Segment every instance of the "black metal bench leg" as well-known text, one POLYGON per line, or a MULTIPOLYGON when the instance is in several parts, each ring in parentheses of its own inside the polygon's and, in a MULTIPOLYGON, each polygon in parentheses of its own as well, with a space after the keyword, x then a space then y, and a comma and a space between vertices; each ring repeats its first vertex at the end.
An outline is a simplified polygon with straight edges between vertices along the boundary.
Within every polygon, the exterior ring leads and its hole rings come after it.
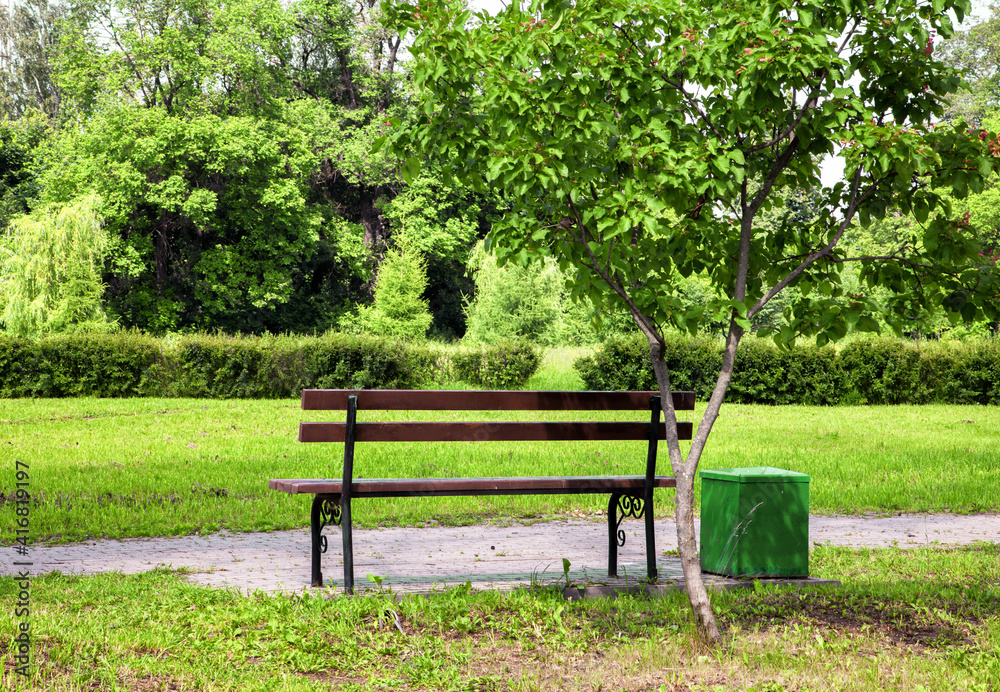
POLYGON ((610 497, 608 507, 608 533, 609 537, 608 552, 608 576, 613 578, 617 576, 618 548, 619 544, 618 525, 618 521, 617 517, 619 500, 621 496, 619 493, 613 493, 610 497))
MULTIPOLYGON (((609 548, 609 577, 617 577, 618 547, 624 546, 626 539, 625 530, 620 528, 621 523, 626 517, 639 518, 643 517, 646 504, 641 496, 625 493, 611 493, 608 508, 609 548)), ((646 528, 647 548, 647 568, 655 576, 656 571, 655 562, 655 547, 650 550, 652 544, 652 531, 651 512, 647 512, 646 528)))
POLYGON ((655 541, 654 527, 653 504, 652 493, 650 492, 645 499, 643 508, 645 524, 646 542, 647 572, 649 581, 655 581, 658 576, 655 541))
POLYGON ((323 524, 321 518, 323 499, 318 495, 313 498, 311 509, 311 582, 312 586, 320 588, 323 584, 323 580, 321 566, 321 555, 325 550, 325 538, 322 534, 323 524))
POLYGON ((349 594, 354 594, 353 538, 352 533, 351 510, 350 497, 343 497, 341 504, 342 535, 343 545, 343 554, 344 570, 345 592, 349 594))
POLYGON ((328 545, 327 537, 323 535, 323 529, 330 524, 337 525, 341 524, 341 501, 339 496, 333 495, 316 495, 313 500, 311 510, 311 580, 312 586, 319 587, 323 586, 323 578, 321 564, 321 555, 327 551, 328 545))

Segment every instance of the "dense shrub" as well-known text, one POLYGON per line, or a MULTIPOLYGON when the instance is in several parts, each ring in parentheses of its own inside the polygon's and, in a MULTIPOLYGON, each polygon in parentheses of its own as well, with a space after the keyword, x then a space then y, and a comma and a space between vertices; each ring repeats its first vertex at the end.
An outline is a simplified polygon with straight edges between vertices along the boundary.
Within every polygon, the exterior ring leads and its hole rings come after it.
POLYGON ((503 340, 490 345, 484 345, 463 348, 452 355, 451 363, 458 378, 472 385, 492 389, 514 389, 522 386, 539 367, 541 360, 541 355, 535 347, 523 340, 503 340))
MULTIPOLYGON (((650 363, 648 342, 640 335, 611 337, 591 355, 578 360, 575 365, 588 390, 658 390, 650 363)), ((665 345, 665 360, 671 372, 671 386, 678 391, 694 391, 699 399, 706 398, 715 384, 721 364, 721 349, 714 340, 707 338, 669 337, 665 345)))
POLYGON ((790 350, 777 349, 771 342, 760 339, 748 339, 741 344, 737 354, 733 378, 726 400, 739 403, 828 405, 840 403, 844 390, 845 376, 835 349, 828 347, 801 346, 790 350))
POLYGON ((855 341, 847 346, 840 353, 844 369, 848 373, 851 396, 859 403, 913 403, 1000 404, 1000 342, 993 340, 961 342, 909 341, 885 338, 855 341))
MULTIPOLYGON (((741 344, 727 401, 742 403, 831 405, 836 404, 916 404, 934 402, 960 404, 1000 404, 1000 341, 951 342, 917 342, 885 338, 852 341, 839 352, 829 347, 799 346, 790 350, 780 350, 766 340, 748 339, 741 344)), ((641 336, 607 340, 593 355, 578 360, 575 366, 588 389, 608 390, 653 389, 657 387, 650 364, 648 343, 641 336)), ((721 363, 722 342, 700 338, 673 337, 667 340, 665 358, 670 370, 673 389, 694 391, 699 400, 706 400, 714 386, 721 363)))
POLYGON ((307 369, 310 373, 308 388, 353 388, 408 389, 431 381, 439 368, 438 357, 426 346, 383 340, 373 337, 360 338, 341 334, 335 334, 309 341, 303 352, 307 369))
POLYGON ((847 344, 840 353, 843 368, 848 374, 850 396, 857 399, 851 403, 884 404, 923 403, 929 399, 928 388, 921 385, 922 364, 919 349, 916 344, 894 339, 883 338, 858 341, 847 344))
POLYGON ((79 396, 124 397, 147 395, 155 388, 147 377, 148 372, 159 364, 163 358, 158 341, 150 337, 129 333, 115 334, 79 333, 32 339, 0 336, 0 396, 7 398, 22 397, 56 397, 79 396))
POLYGON ((134 334, 79 334, 32 340, 0 336, 0 397, 32 397, 97 396, 101 397, 170 396, 221 398, 273 398, 297 396, 302 388, 413 388, 432 379, 438 359, 428 348, 368 337, 338 334, 321 337, 259 337, 191 336, 160 339, 134 334))

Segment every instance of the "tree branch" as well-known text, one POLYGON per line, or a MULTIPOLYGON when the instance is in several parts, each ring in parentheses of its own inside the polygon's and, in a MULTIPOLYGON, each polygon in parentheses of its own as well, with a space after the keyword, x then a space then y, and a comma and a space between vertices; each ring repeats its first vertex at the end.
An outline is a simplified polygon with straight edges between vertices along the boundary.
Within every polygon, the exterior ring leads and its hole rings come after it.
POLYGON ((802 120, 808 111, 813 110, 816 105, 815 99, 818 97, 820 86, 829 73, 829 70, 824 70, 819 79, 819 85, 813 88, 799 112, 791 124, 776 135, 769 141, 752 147, 744 153, 751 154, 761 150, 770 148, 777 144, 783 139, 794 133, 794 129, 802 120))
POLYGON ((580 232, 579 242, 585 249, 591 261, 591 266, 594 270, 628 306, 630 312, 647 339, 653 339, 662 346, 663 341, 650 320, 637 308, 629 295, 617 280, 613 278, 609 272, 603 269, 598 259, 587 242, 588 233, 580 215, 571 197, 567 197, 568 204, 575 218, 576 225, 580 232))
POLYGON ((768 302, 806 269, 820 259, 829 255, 839 242, 843 234, 853 219, 859 204, 869 198, 876 190, 880 181, 876 181, 874 185, 862 195, 858 197, 858 189, 860 185, 861 171, 860 166, 855 172, 851 190, 851 198, 843 220, 831 241, 821 249, 808 255, 797 267, 767 292, 747 313, 748 319, 760 311, 768 302))
POLYGON ((698 102, 684 89, 682 84, 675 83, 666 77, 663 77, 663 81, 681 93, 698 116, 702 119, 705 124, 712 132, 715 136, 724 141, 726 138, 714 125, 709 117, 702 110, 699 106, 698 102))

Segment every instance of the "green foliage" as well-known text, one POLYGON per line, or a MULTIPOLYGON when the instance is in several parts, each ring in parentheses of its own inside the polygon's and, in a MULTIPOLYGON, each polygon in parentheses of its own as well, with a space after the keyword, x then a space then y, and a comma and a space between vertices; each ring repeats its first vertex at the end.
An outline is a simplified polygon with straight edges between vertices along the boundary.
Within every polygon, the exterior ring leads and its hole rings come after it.
POLYGON ((53 119, 59 111, 60 93, 54 82, 54 65, 61 27, 69 15, 70 5, 57 0, 51 3, 47 0, 21 0, 16 3, 9 3, 0 14, 0 118, 8 117, 14 119, 22 118, 34 109, 53 119))
POLYGON ((499 340, 488 345, 467 346, 452 354, 451 363, 458 378, 475 386, 490 389, 516 389, 523 386, 537 370, 541 362, 541 355, 537 348, 525 340, 499 340))
POLYGON ((150 337, 130 332, 119 332, 114 334, 84 333, 46 336, 36 339, 0 336, 0 398, 97 396, 102 397, 131 397, 157 393, 158 385, 150 375, 162 367, 164 356, 159 342, 150 337))
POLYGON ((360 307, 355 314, 349 316, 342 321, 342 326, 354 332, 375 335, 384 338, 395 338, 414 341, 425 337, 432 320, 426 301, 422 297, 427 285, 426 265, 424 259, 411 249, 393 249, 388 251, 380 267, 375 289, 375 299, 373 305, 360 307))
POLYGON ((852 342, 842 349, 840 358, 849 378, 848 401, 872 404, 922 403, 936 402, 987 405, 1000 403, 1000 343, 995 339, 960 342, 942 342, 926 341, 910 342, 885 339, 870 339, 852 342))
POLYGON ((81 0, 63 27, 57 63, 56 82, 65 100, 87 113, 120 99, 150 109, 162 109, 169 114, 266 112, 286 90, 287 75, 279 68, 281 56, 287 59, 284 44, 293 31, 290 19, 277 0, 238 0, 232 3, 215 0, 81 0))
MULTIPOLYGON (((659 390, 650 363, 648 342, 639 334, 625 336, 617 336, 605 340, 592 355, 581 358, 574 365, 584 381, 585 389, 614 391, 633 390, 659 390)), ((671 384, 674 389, 682 391, 695 391, 697 400, 703 401, 711 392, 715 385, 721 361, 721 348, 714 338, 669 336, 665 342, 665 359, 671 371, 671 384)))
POLYGON ((334 325, 345 304, 370 295, 368 282, 385 246, 387 227, 374 202, 394 194, 395 158, 371 154, 369 145, 396 107, 399 76, 392 73, 396 54, 371 5, 306 0, 287 7, 275 0, 184 0, 152 1, 88 0, 77 4, 62 33, 56 75, 71 125, 61 130, 46 181, 46 198, 64 202, 94 190, 101 195, 113 244, 108 269, 108 309, 126 325, 155 333, 219 329, 229 333, 320 332, 334 325))
POLYGON ((837 353, 832 347, 817 348, 810 345, 803 345, 790 349, 780 349, 763 339, 745 341, 737 355, 734 375, 726 400, 736 403, 827 405, 840 403, 844 394, 845 378, 844 368, 838 360, 837 353))
POLYGON ((7 332, 19 336, 33 336, 49 332, 80 331, 107 331, 113 327, 104 314, 102 302, 103 285, 99 274, 110 242, 98 212, 99 200, 91 195, 69 204, 41 207, 30 215, 16 218, 10 224, 7 234, 0 238, 0 321, 7 332))
POLYGON ((436 336, 447 339, 461 337, 466 330, 466 320, 463 310, 462 296, 472 293, 472 285, 466 272, 471 250, 479 239, 486 234, 499 202, 493 195, 475 193, 471 189, 445 184, 440 175, 426 170, 422 175, 401 189, 392 199, 384 198, 378 204, 384 219, 388 222, 393 244, 420 252, 427 262, 428 286, 424 293, 434 318, 431 330, 436 336))
POLYGON ((39 182, 38 149, 52 135, 47 121, 40 114, 33 114, 16 121, 0 119, 0 236, 4 232, 11 218, 28 213, 39 194, 39 182))
MULTIPOLYGON (((798 346, 781 350, 762 338, 746 341, 740 348, 726 401, 734 403, 779 405, 894 404, 918 404, 933 403, 994 405, 1000 403, 1000 343, 995 339, 960 342, 914 341, 886 338, 850 340, 839 352, 830 347, 798 346)), ((579 359, 575 365, 588 389, 609 390, 656 389, 646 340, 638 335, 628 338, 607 339, 592 355, 579 359)), ((670 370, 673 389, 694 391, 699 400, 706 399, 714 388, 722 358, 722 343, 713 339, 672 336, 666 340, 665 359, 670 370)))
POLYGON ((297 396, 302 388, 372 388, 407 389, 429 380, 436 359, 426 348, 405 345, 396 341, 360 336, 332 334, 318 338, 296 337, 237 337, 215 336, 180 337, 172 347, 173 358, 169 365, 166 392, 173 396, 220 398, 280 398, 297 396))
POLYGON ((320 213, 306 202, 304 184, 314 162, 308 136, 294 123, 294 111, 287 112, 288 121, 195 114, 170 115, 166 110, 123 106, 91 120, 89 128, 77 134, 65 131, 58 144, 62 159, 47 172, 47 197, 66 201, 94 189, 100 194, 108 229, 115 239, 110 254, 109 307, 124 324, 157 332, 218 325, 233 331, 259 331, 264 326, 254 320, 262 312, 278 309, 291 298, 302 261, 309 258, 318 239, 320 213))
POLYGON ((211 398, 294 398, 304 388, 412 388, 430 380, 438 368, 438 358, 426 348, 368 337, 334 334, 322 337, 235 337, 196 335, 159 339, 130 332, 111 334, 73 334, 30 339, 0 336, 0 398, 93 396, 104 397, 163 396, 211 398))
POLYGON ((846 345, 841 353, 841 359, 847 372, 852 390, 849 397, 857 396, 857 403, 885 404, 922 403, 926 399, 931 383, 921 381, 921 362, 920 351, 915 345, 896 340, 879 339, 854 342, 846 345))
POLYGON ((587 306, 572 303, 566 293, 566 278, 553 260, 549 259, 526 265, 510 263, 500 266, 494 256, 486 252, 484 245, 479 244, 473 251, 468 265, 475 282, 475 296, 466 306, 467 325, 466 340, 490 344, 505 340, 526 339, 534 343, 548 346, 593 343, 596 339, 587 306))
POLYGON ((68 5, 25 0, 0 17, 0 106, 21 121, 0 124, 0 229, 11 215, 25 214, 41 192, 44 203, 65 204, 97 194, 111 239, 103 275, 105 310, 123 325, 157 334, 221 330, 227 333, 321 333, 335 326, 349 305, 369 301, 385 248, 407 244, 426 254, 430 281, 425 296, 436 316, 435 333, 453 338, 465 332, 460 297, 471 290, 463 269, 472 240, 485 234, 495 197, 443 184, 439 176, 427 176, 411 188, 398 185, 398 158, 389 151, 373 152, 371 143, 416 103, 397 64, 402 39, 384 24, 378 3, 303 0, 290 4, 272 0, 84 0, 68 5), (26 140, 36 122, 53 133, 51 147, 26 140), (30 115, 33 103, 51 117, 30 115))
POLYGON ((480 243, 475 250, 469 263, 476 286, 474 299, 466 305, 467 326, 466 339, 490 344, 503 339, 522 338, 541 343, 551 344, 555 324, 559 318, 562 306, 561 295, 563 279, 557 267, 550 263, 539 263, 527 266, 498 265, 496 258, 488 254, 480 243))
POLYGON ((484 199, 470 190, 446 184, 439 177, 425 172, 400 191, 395 197, 382 203, 382 212, 391 225, 394 243, 420 253, 428 260, 449 261, 464 264, 468 261, 470 249, 485 231, 483 217, 497 205, 495 200, 484 199))
POLYGON ((983 121, 992 115, 1000 105, 1000 88, 997 81, 997 76, 1000 69, 1000 8, 991 3, 989 7, 989 16, 970 21, 971 26, 959 31, 936 47, 941 59, 961 71, 966 80, 965 88, 953 97, 946 110, 946 117, 950 120, 962 119, 975 126, 987 126, 983 121))

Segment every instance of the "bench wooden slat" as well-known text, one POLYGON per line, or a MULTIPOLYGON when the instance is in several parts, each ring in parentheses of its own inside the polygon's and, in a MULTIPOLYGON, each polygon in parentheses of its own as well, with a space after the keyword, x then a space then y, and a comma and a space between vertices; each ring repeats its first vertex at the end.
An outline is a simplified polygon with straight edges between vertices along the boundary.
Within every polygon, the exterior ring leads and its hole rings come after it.
MULTIPOLYGON (((551 441, 592 440, 648 440, 649 422, 620 422, 373 422, 356 424, 356 442, 391 441, 551 441)), ((332 422, 301 422, 300 427, 299 442, 345 442, 347 423, 332 422)), ((677 422, 679 439, 688 440, 692 435, 692 422, 677 422)), ((659 439, 666 439, 666 424, 661 422, 659 439)))
MULTIPOLYGON (((643 492, 645 476, 581 476, 577 477, 515 477, 493 478, 434 478, 412 479, 355 479, 351 485, 351 493, 369 497, 477 495, 596 493, 606 493, 616 491, 643 492)), ((298 494, 340 494, 343 486, 340 479, 270 479, 269 489, 298 494)), ((653 476, 653 487, 676 487, 675 478, 666 476, 653 476)))
MULTIPOLYGON (((320 389, 302 391, 302 410, 345 410, 348 396, 358 396, 358 410, 640 410, 649 408, 649 399, 660 392, 526 391, 404 390, 339 390, 320 389)), ((694 392, 673 392, 675 410, 693 410, 695 405, 694 392)))

